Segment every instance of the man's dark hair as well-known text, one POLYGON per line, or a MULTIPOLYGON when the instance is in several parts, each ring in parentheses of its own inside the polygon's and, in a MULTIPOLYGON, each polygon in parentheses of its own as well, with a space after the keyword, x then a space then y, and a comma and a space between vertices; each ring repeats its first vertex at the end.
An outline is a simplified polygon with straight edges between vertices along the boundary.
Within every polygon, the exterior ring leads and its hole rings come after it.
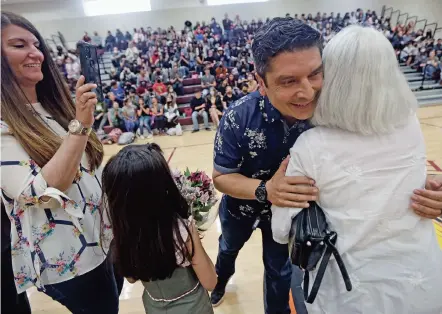
POLYGON ((292 18, 283 18, 277 17, 264 24, 256 33, 252 46, 252 51, 257 73, 265 80, 265 76, 271 59, 284 52, 289 52, 317 47, 322 55, 322 47, 321 34, 311 27, 299 21, 292 18))

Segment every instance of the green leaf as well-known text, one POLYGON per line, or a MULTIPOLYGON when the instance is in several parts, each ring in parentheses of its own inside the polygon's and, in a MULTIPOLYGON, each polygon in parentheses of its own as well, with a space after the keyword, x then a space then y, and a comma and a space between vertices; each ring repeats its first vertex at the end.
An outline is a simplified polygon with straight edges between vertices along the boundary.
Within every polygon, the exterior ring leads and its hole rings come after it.
POLYGON ((209 212, 212 207, 213 206, 205 206, 201 208, 198 210, 201 212, 209 212))
POLYGON ((186 169, 184 173, 185 176, 188 177, 189 177, 191 173, 188 167, 186 167, 186 169))
POLYGON ((203 216, 198 213, 195 213, 193 216, 195 220, 197 223, 197 225, 199 221, 201 223, 203 220, 203 216))

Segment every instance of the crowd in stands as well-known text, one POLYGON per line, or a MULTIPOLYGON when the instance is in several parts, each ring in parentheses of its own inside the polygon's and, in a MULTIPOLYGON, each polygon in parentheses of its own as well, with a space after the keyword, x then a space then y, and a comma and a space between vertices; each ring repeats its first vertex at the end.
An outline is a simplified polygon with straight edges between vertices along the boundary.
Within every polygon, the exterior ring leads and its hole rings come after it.
MULTIPOLYGON (((86 32, 82 40, 97 45, 102 53, 106 51, 111 54, 112 68, 110 72, 111 84, 105 88, 105 102, 97 105, 95 128, 100 134, 106 126, 115 127, 127 132, 137 132, 138 136, 151 138, 153 134, 163 134, 179 125, 179 117, 187 114, 192 116, 194 133, 199 131, 199 116, 203 120, 205 129, 210 130, 209 117, 216 127, 224 111, 234 101, 258 88, 251 51, 251 44, 256 30, 264 23, 262 19, 247 21, 241 19, 238 14, 232 21, 226 13, 224 18, 220 23, 213 17, 208 25, 204 21, 193 24, 187 21, 183 30, 177 31, 172 27, 165 29, 141 28, 123 32, 117 28, 115 35, 109 30, 104 40, 96 31, 91 38, 86 32), (196 91, 189 108, 183 114, 178 110, 177 97, 184 94, 183 80, 201 78, 201 90, 196 91)), ((433 41, 431 32, 424 34, 422 30, 416 30, 413 22, 403 25, 391 26, 389 18, 381 18, 373 11, 358 10, 344 15, 317 12, 316 16, 295 14, 293 18, 301 20, 322 33, 324 45, 342 28, 352 24, 361 24, 378 29, 390 40, 398 55, 399 60, 422 72, 429 79, 440 80, 442 49, 442 40, 433 41)), ((64 52, 60 46, 55 57, 71 88, 80 74, 80 65, 75 51, 64 52)))

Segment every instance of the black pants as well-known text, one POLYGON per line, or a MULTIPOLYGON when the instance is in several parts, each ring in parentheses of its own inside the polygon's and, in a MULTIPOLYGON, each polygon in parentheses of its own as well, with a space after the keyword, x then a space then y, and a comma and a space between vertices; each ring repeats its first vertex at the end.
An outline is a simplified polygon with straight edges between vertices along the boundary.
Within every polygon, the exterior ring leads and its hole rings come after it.
POLYGON ((28 298, 26 292, 18 294, 15 286, 11 258, 11 252, 10 248, 2 252, 1 261, 1 313, 20 314, 31 314, 31 309, 28 298))
POLYGON ((119 294, 121 287, 121 283, 122 277, 118 278, 119 276, 114 274, 114 268, 109 257, 108 259, 99 266, 87 273, 64 282, 50 285, 45 285, 45 293, 53 299, 68 308, 72 313, 95 314, 99 313, 108 314, 117 314, 119 309, 119 294))

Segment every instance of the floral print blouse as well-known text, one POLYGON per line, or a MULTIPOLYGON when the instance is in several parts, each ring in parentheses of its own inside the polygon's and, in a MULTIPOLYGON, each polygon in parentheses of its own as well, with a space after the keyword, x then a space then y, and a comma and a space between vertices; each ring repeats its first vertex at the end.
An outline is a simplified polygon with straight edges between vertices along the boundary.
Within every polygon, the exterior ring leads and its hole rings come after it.
MULTIPOLYGON (((101 169, 94 171, 88 170, 88 161, 85 153, 79 166, 77 177, 68 190, 63 192, 48 186, 41 172, 41 168, 31 159, 10 131, 6 123, 1 120, 1 197, 11 224, 11 240, 12 264, 17 292, 21 293, 34 285, 40 290, 44 290, 44 285, 60 283, 91 271, 102 263, 105 259, 112 236, 110 227, 106 220, 104 224, 105 234, 101 239, 100 235, 101 217, 98 209, 101 204, 101 169)), ((67 133, 38 103, 32 105, 37 113, 52 130, 62 137, 66 137, 67 133)))

